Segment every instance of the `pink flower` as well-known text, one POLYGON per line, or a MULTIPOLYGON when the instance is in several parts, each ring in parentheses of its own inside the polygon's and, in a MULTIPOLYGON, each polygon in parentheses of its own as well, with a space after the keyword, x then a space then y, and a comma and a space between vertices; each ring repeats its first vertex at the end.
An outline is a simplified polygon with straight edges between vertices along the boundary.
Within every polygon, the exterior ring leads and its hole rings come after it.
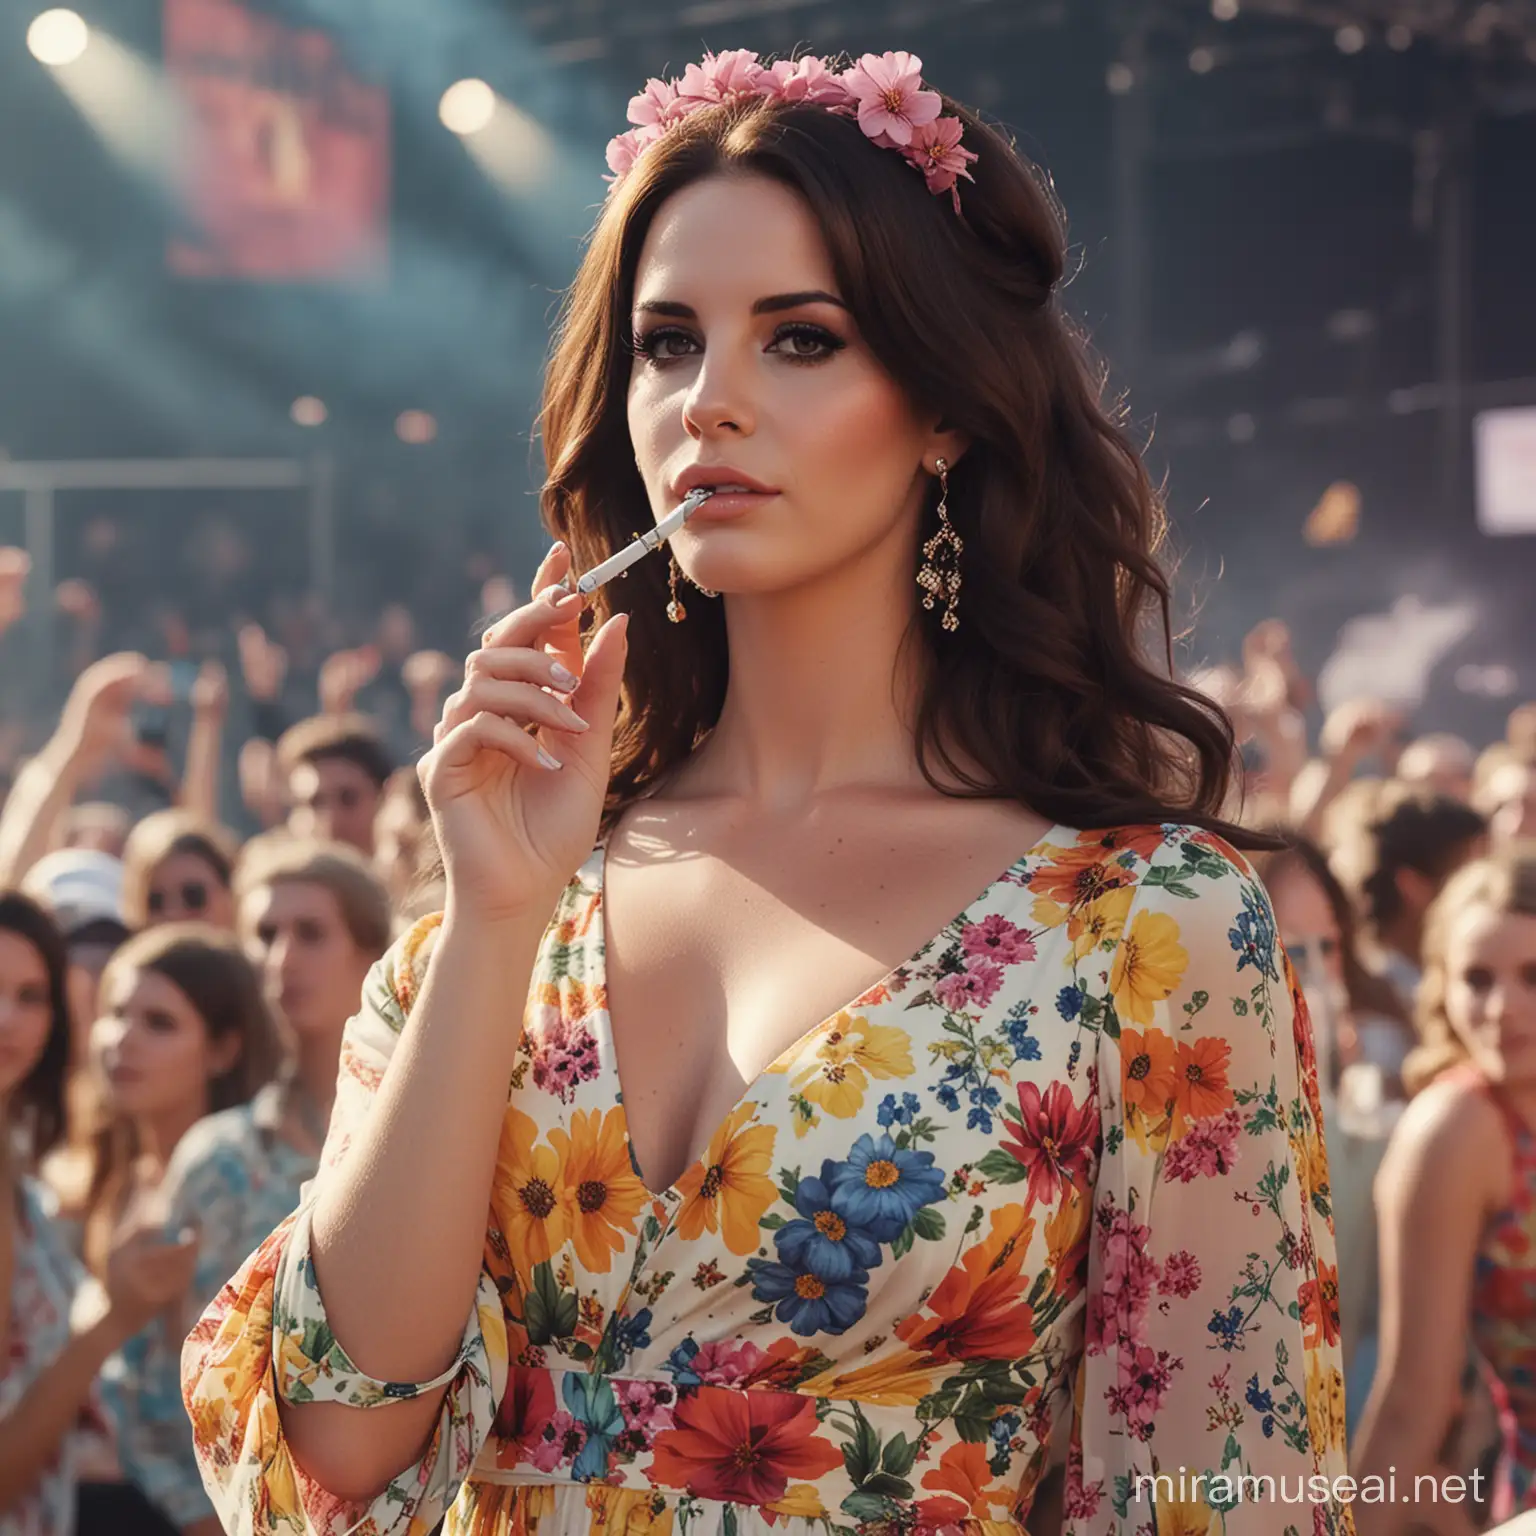
POLYGON ((1181 1250, 1168 1258, 1164 1265, 1159 1289, 1162 1294, 1186 1299, 1198 1289, 1201 1281, 1201 1272, 1198 1260, 1188 1250, 1181 1250))
POLYGON ((998 913, 992 913, 980 922, 964 925, 961 934, 961 945, 967 955, 985 955, 1002 964, 1009 964, 1032 960, 1036 957, 1035 943, 1029 934, 998 913))
POLYGON ((717 1340, 704 1343, 689 1364, 689 1370, 707 1384, 736 1387, 750 1381, 769 1357, 760 1348, 748 1341, 717 1340))
POLYGON ((914 128, 908 147, 908 158, 923 172, 929 190, 934 193, 951 190, 958 211, 958 195, 955 191, 956 178, 960 176, 973 180, 966 167, 978 158, 975 153, 960 146, 963 125, 959 119, 951 116, 939 118, 914 128))
POLYGON ((1198 1177, 1213 1177, 1230 1173, 1238 1159, 1238 1140, 1241 1128, 1240 1114, 1235 1109, 1225 1111, 1222 1115, 1195 1121, 1187 1135, 1170 1148, 1163 1166, 1166 1176, 1187 1183, 1198 1177))
POLYGON ((915 130, 939 117, 943 103, 937 92, 921 90, 921 59, 902 50, 880 55, 864 54, 857 64, 838 76, 848 93, 857 100, 859 126, 871 139, 883 134, 896 146, 909 146, 915 130))
POLYGON ((947 1010, 960 1011, 968 1006, 985 1007, 992 1001, 1002 984, 1003 973, 1000 967, 984 956, 974 956, 967 961, 963 972, 945 974, 933 987, 934 995, 947 1010))
POLYGON ((823 105, 841 105, 848 101, 848 93, 840 79, 827 70, 824 60, 807 54, 797 61, 779 60, 769 66, 760 82, 761 87, 767 94, 789 103, 804 102, 823 105))
POLYGON ((607 145, 606 160, 614 179, 622 177, 628 173, 645 147, 655 136, 655 129, 635 129, 613 137, 607 145))
POLYGON ((630 99, 626 120, 641 127, 664 127, 680 115, 677 83, 652 77, 647 82, 644 91, 630 99))
POLYGON ((681 80, 677 82, 678 97, 685 111, 699 106, 723 101, 733 96, 759 94, 762 90, 761 80, 766 72, 759 64, 757 52, 746 49, 735 49, 716 54, 706 51, 702 63, 688 65, 681 80))
POLYGON ((1143 1345, 1122 1349, 1119 1356, 1118 1384, 1105 1394, 1113 1413, 1125 1417, 1127 1431, 1133 1438, 1145 1442, 1150 1436, 1154 1416, 1161 1409, 1175 1370, 1182 1368, 1182 1360, 1143 1345))
POLYGON ((1151 1230, 1124 1211, 1116 1211, 1098 1221, 1103 1265, 1100 1293, 1091 1298, 1086 1328, 1088 1349, 1094 1353, 1118 1344, 1122 1352, 1134 1347, 1142 1333, 1157 1279, 1157 1266, 1147 1252, 1151 1230))

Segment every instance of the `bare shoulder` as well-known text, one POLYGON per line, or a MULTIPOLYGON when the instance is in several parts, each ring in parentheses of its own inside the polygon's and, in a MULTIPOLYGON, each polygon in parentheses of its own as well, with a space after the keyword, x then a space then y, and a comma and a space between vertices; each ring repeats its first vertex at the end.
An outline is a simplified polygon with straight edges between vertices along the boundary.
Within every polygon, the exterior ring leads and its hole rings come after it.
POLYGON ((1465 1203, 1469 1193, 1476 1191, 1491 1205, 1507 1181, 1508 1141, 1498 1108, 1478 1086, 1457 1074, 1437 1079, 1411 1100, 1394 1129, 1377 1178, 1378 1197, 1387 1196, 1394 1205, 1424 1201, 1465 1203))

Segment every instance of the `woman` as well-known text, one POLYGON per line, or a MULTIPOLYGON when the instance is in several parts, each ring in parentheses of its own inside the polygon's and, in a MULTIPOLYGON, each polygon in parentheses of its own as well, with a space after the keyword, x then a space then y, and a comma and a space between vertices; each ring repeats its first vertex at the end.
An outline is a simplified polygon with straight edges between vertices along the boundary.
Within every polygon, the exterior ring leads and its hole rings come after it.
MULTIPOLYGON (((182 1137, 206 1115, 246 1103, 273 1074, 277 1059, 276 1036, 255 974, 234 935, 199 924, 168 924, 137 935, 116 952, 101 978, 101 1014, 92 1029, 92 1048, 104 1119, 94 1138, 94 1162, 84 1229, 86 1262, 99 1275, 114 1234, 125 1225, 149 1225, 176 1232, 200 1224, 201 1212, 170 1209, 163 1182, 182 1137)), ((166 1447, 180 1444, 185 1422, 174 1380, 155 1368, 156 1355, 174 1347, 192 1312, 177 1307, 128 1339, 104 1372, 119 1425, 119 1452, 124 1470, 173 1528, 218 1530, 211 1509, 194 1484, 195 1503, 167 1463, 166 1447)))
MULTIPOLYGON (((1536 1238, 1536 847, 1528 843, 1467 865, 1449 880, 1427 916, 1419 1018, 1424 1044, 1408 1059, 1404 1077, 1415 1095, 1394 1133, 1376 1184, 1382 1266, 1381 1363, 1357 1441, 1356 1472, 1363 1475, 1395 1464, 1400 1486, 1430 1467, 1460 1406, 1460 1374, 1468 1337, 1477 1346, 1507 1421, 1506 1448, 1491 1499, 1494 1519, 1536 1506, 1536 1310, 1531 1254, 1536 1238)), ((1383 1536, 1405 1529, 1403 1510, 1386 1507, 1358 1517, 1360 1536, 1383 1536)), ((1476 1529, 1457 1505, 1417 1514, 1443 1536, 1476 1529)))
MULTIPOLYGON (((1278 1476, 1344 1470, 1334 1266, 1311 1040, 1261 887, 1215 826, 1234 747, 1225 719, 1138 655, 1140 618, 1167 594, 1151 554, 1161 517, 1139 460, 1099 409, 1081 351, 1052 300, 1064 248, 1047 196, 1002 136, 920 84, 916 59, 868 56, 836 79, 815 59, 769 71, 738 51, 647 90, 631 116, 673 126, 612 148, 616 184, 570 296, 545 395, 546 519, 563 538, 537 572, 533 598, 487 632, 420 768, 445 866, 446 912, 418 923, 373 972, 347 1036, 327 1147, 311 1198, 257 1252, 188 1339, 182 1373, 204 1478, 229 1527, 427 1530, 449 1505, 446 1532, 727 1531, 1023 1523, 1059 1443, 1068 1532, 1201 1529, 1217 1518, 1204 1490, 1136 1480, 1181 1466, 1278 1476), (723 487, 674 542, 698 597, 651 560, 597 598, 635 600, 581 647, 579 594, 554 592, 705 478, 723 487)), ((1349 1530, 1338 1503, 1318 1506, 1316 1530, 1349 1530)))
POLYGON ((124 853, 123 908, 128 925, 137 930, 172 922, 200 922, 225 930, 233 929, 234 909, 230 878, 238 851, 237 841, 224 828, 186 811, 171 809, 152 813, 141 820, 129 836, 124 853))
MULTIPOLYGON (((189 1323, 269 1232, 298 1205, 301 1186, 314 1176, 334 1093, 343 1027, 355 1009, 364 979, 391 939, 388 896, 364 859, 344 845, 293 841, 243 865, 237 887, 238 932, 284 1038, 288 1056, 281 1074, 249 1100, 199 1121, 178 1141, 160 1192, 172 1224, 197 1226, 197 1265, 184 1307, 189 1323)), ((219 1532, 192 1454, 191 1427, 180 1410, 178 1368, 181 1337, 155 1332, 136 1368, 140 1397, 168 1407, 153 1436, 129 1436, 127 1468, 182 1531, 219 1532)))
POLYGON ((51 1216, 48 1193, 27 1174, 63 1135, 70 1034, 64 942, 49 916, 25 895, 0 893, 0 1234, 0 1536, 67 1536, 76 1529, 77 1474, 90 1451, 101 1457, 106 1431, 94 1385, 107 1356, 182 1290, 190 1276, 194 1248, 189 1241, 164 1242, 152 1234, 129 1234, 111 1251, 106 1268, 105 1307, 76 1308, 85 1275, 51 1216))
POLYGON ((1378 1352, 1378 1266, 1372 1186, 1391 1129, 1402 1110, 1399 1081, 1387 1079, 1374 1060, 1362 1059, 1359 1041, 1375 1033, 1412 1031, 1389 982, 1365 969, 1358 953, 1354 917, 1345 894, 1320 848, 1294 830, 1272 827, 1282 847, 1256 856, 1253 864, 1271 898, 1280 940, 1299 971, 1319 1040, 1320 1082, 1327 1128, 1331 1203, 1341 1275, 1340 1318, 1350 1429, 1368 1394, 1378 1352))

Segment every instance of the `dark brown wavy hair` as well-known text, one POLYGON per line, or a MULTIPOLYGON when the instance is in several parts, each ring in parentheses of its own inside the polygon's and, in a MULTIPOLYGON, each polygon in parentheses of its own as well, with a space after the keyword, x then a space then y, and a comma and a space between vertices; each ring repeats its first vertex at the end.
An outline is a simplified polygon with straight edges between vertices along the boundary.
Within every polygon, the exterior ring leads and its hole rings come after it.
MULTIPOLYGON (((677 190, 708 175, 754 173, 789 187, 803 199, 822 232, 840 291, 872 353, 910 398, 972 441, 950 478, 950 518, 963 539, 964 618, 952 634, 914 598, 906 642, 921 646, 928 664, 916 729, 919 770, 936 789, 931 752, 966 786, 959 798, 1010 798, 1062 824, 1085 827, 1175 819, 1210 827, 1240 846, 1259 846, 1255 834, 1221 819, 1233 770, 1234 730, 1219 707, 1173 677, 1169 582, 1157 559, 1166 532, 1163 506, 1117 413, 1102 402, 1104 378, 1057 298, 1067 253, 1063 217, 1043 179, 1003 135, 946 96, 979 158, 960 190, 963 218, 899 155, 874 148, 855 122, 819 108, 748 99, 694 112, 649 148, 604 206, 564 303, 546 379, 540 423, 548 473, 540 505, 545 526, 571 546, 578 569, 597 564, 653 520, 628 433, 625 400, 632 359, 631 307, 641 246, 659 207, 677 190), (978 780, 960 772, 944 744, 951 741, 984 770, 978 780)), ((729 674, 723 601, 691 596, 685 629, 665 621, 667 561, 649 560, 630 569, 630 645, 602 830, 692 751, 719 718, 729 674)), ((613 591, 602 588, 584 620, 596 625, 610 616, 613 591)), ((938 524, 931 504, 911 554, 938 524)))
MULTIPOLYGON (((71 1033, 67 986, 68 957, 65 942, 52 916, 32 898, 15 891, 0 892, 0 929, 14 934, 32 945, 43 965, 46 977, 50 1026, 42 1053, 12 1095, 11 1113, 23 1147, 24 1165, 30 1170, 61 1141, 66 1125, 66 1082, 70 1063, 71 1033)), ((14 1127, 0 1120, 0 1134, 10 1135, 14 1127)))

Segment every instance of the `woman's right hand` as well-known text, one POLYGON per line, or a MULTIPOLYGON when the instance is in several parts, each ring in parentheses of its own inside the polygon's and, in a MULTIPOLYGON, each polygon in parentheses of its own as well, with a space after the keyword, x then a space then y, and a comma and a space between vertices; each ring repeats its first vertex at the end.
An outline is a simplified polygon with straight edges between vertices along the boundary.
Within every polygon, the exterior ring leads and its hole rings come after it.
POLYGON ((546 913, 595 844, 608 787, 612 741, 627 646, 627 614, 609 618, 582 653, 578 621, 587 599, 558 586, 570 568, 569 550, 557 544, 538 568, 529 601, 493 625, 467 660, 463 685, 446 700, 431 749, 420 761, 419 772, 446 870, 446 910, 482 921, 546 913), (569 694, 570 708, 554 695, 569 694))
POLYGON ((130 1338, 154 1317, 184 1297, 193 1280, 198 1250, 197 1235, 189 1230, 174 1241, 166 1241, 159 1225, 122 1231, 115 1239, 108 1255, 105 1283, 110 1316, 119 1335, 130 1338))

